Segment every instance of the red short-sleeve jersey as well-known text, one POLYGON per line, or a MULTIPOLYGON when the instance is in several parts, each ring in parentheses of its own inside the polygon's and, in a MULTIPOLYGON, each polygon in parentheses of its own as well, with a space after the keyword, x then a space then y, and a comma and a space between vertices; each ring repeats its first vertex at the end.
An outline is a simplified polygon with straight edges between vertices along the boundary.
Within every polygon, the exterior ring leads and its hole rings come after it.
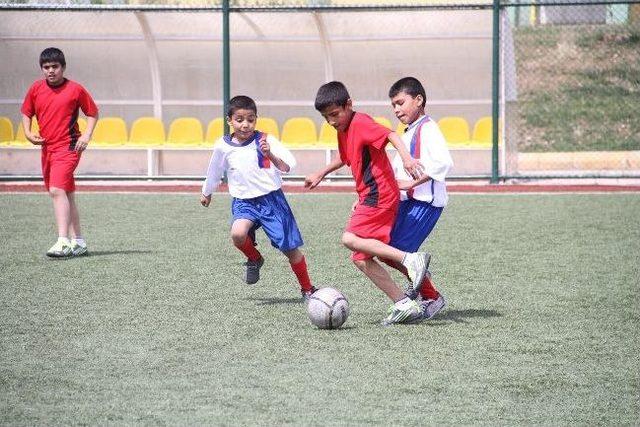
POLYGON ((50 86, 45 80, 36 81, 27 92, 21 110, 24 115, 31 117, 36 116, 40 130, 40 136, 45 139, 44 147, 48 150, 67 150, 75 148, 75 144, 80 136, 77 120, 80 108, 88 116, 97 116, 98 108, 89 93, 78 83, 66 79, 61 85, 54 87, 50 86))
POLYGON ((341 160, 351 168, 355 181, 360 204, 373 207, 390 207, 398 203, 399 197, 399 190, 391 164, 385 150, 391 130, 377 123, 368 115, 355 112, 346 132, 338 132, 339 149, 341 160))

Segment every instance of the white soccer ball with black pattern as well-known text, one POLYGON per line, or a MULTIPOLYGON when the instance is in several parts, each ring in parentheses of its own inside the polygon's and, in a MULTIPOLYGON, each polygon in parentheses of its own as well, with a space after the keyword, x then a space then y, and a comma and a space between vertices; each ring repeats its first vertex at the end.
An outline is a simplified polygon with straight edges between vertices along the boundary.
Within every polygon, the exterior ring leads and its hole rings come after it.
POLYGON ((324 287, 313 293, 309 299, 307 306, 308 315, 311 323, 321 329, 335 329, 344 324, 349 314, 349 303, 343 294, 334 288, 328 287, 324 287))

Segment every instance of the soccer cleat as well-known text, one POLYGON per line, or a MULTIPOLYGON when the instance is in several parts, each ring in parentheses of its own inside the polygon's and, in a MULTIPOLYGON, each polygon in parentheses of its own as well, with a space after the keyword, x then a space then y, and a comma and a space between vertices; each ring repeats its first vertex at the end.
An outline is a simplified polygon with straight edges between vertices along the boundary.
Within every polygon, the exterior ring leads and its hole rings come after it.
POLYGON ((309 300, 313 294, 314 293, 318 290, 315 286, 312 286, 311 290, 307 291, 303 290, 301 290, 302 299, 304 303, 308 303, 309 300))
POLYGON ((57 258, 61 258, 68 257, 72 255, 72 249, 69 243, 59 239, 46 253, 47 257, 57 258))
POLYGON ((73 242, 71 246, 73 256, 84 256, 88 255, 88 250, 86 244, 84 245, 78 244, 77 242, 73 242))
MULTIPOLYGON (((420 296, 419 291, 414 289, 412 283, 408 283, 405 288, 405 296, 413 300, 417 300, 420 296)), ((430 271, 427 271, 425 278, 431 279, 431 275, 430 271)))
POLYGON ((258 282, 260 277, 260 269, 264 263, 264 258, 260 257, 258 260, 254 261, 249 260, 244 263, 245 267, 245 275, 244 279, 247 284, 254 284, 258 282))
POLYGON ((420 321, 423 315, 421 306, 417 302, 412 300, 405 309, 398 308, 394 303, 388 310, 388 316, 382 320, 381 324, 384 326, 389 326, 394 324, 407 323, 414 323, 420 321))
POLYGON ((414 253, 407 253, 402 261, 402 265, 406 267, 407 271, 412 283, 411 284, 415 292, 419 291, 421 287, 424 278, 427 273, 431 257, 430 253, 424 252, 418 252, 414 253))
POLYGON ((440 294, 436 299, 423 300, 421 304, 422 308, 422 320, 428 320, 432 318, 438 314, 441 310, 445 308, 446 304, 446 301, 443 295, 440 294))

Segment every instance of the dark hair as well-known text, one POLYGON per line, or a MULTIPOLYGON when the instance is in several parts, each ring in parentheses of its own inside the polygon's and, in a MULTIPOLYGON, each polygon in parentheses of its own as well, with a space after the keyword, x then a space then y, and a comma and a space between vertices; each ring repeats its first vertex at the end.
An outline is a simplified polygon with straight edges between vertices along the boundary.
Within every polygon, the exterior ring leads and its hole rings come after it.
POLYGON ((251 98, 247 96, 239 95, 241 96, 236 96, 230 99, 229 104, 227 111, 227 116, 230 117, 238 110, 243 109, 250 110, 257 114, 257 107, 255 101, 251 98))
POLYGON ((350 98, 350 96, 344 84, 337 81, 332 81, 321 86, 318 90, 315 101, 315 109, 320 112, 328 107, 332 105, 342 107, 346 106, 350 98))
POLYGON ((411 96, 415 98, 418 95, 422 95, 423 98, 422 107, 424 107, 426 103, 426 94, 425 90, 423 86, 417 78, 411 77, 406 77, 399 80, 390 87, 389 94, 389 98, 394 98, 399 92, 404 92, 411 96))
POLYGON ((45 63, 59 63, 62 67, 66 67, 66 63, 65 58, 63 52, 59 49, 54 47, 50 47, 42 51, 40 55, 39 62, 41 68, 45 63))

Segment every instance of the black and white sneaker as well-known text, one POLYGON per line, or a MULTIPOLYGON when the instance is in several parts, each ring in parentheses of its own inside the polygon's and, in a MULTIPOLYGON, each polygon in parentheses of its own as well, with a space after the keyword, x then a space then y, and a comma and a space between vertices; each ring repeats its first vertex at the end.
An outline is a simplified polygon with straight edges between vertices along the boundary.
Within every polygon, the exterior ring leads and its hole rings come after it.
POLYGON ((260 269, 264 263, 264 258, 262 257, 255 261, 251 261, 249 260, 244 263, 245 267, 245 273, 244 278, 246 283, 251 285, 257 283, 260 277, 260 269))

